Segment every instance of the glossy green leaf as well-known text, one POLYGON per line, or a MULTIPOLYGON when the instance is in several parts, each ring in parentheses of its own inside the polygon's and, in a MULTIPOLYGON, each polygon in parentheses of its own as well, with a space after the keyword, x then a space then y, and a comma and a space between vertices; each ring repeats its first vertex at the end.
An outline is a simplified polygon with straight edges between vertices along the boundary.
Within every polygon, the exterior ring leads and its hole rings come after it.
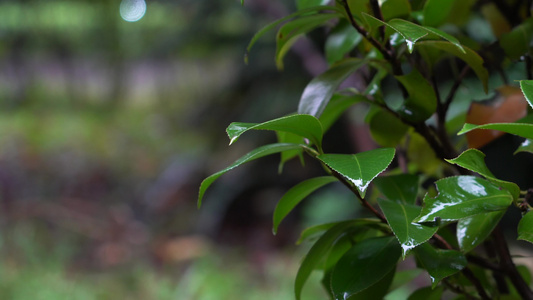
POLYGON ((268 24, 260 30, 253 36, 246 49, 245 60, 246 64, 248 61, 248 56, 253 45, 267 32, 272 30, 282 23, 300 16, 305 15, 316 13, 323 11, 332 11, 343 14, 343 12, 341 9, 333 6, 316 6, 305 9, 302 9, 298 11, 283 18, 277 20, 268 24))
POLYGON ((351 24, 346 21, 341 21, 332 31, 328 36, 325 45, 325 51, 326 59, 330 65, 342 59, 362 41, 362 36, 355 30, 351 24))
POLYGON ((499 45, 504 49, 505 53, 510 59, 514 60, 518 60, 522 56, 529 53, 531 54, 531 44, 533 37, 533 18, 529 18, 516 27, 510 32, 501 35, 499 45))
POLYGON ((418 289, 411 294, 407 300, 438 300, 442 299, 442 295, 444 291, 444 287, 440 286, 433 288, 429 286, 425 287, 423 287, 418 289))
POLYGON ((525 140, 524 140, 514 153, 515 154, 521 152, 526 152, 533 153, 533 140, 531 139, 527 139, 525 140))
POLYGON ((533 80, 521 80, 520 83, 520 87, 527 101, 532 108, 533 108, 533 80))
POLYGON ((420 215, 413 222, 438 222, 439 219, 445 221, 453 221, 483 213, 505 210, 512 203, 513 199, 512 195, 506 190, 502 189, 488 181, 474 176, 457 176, 441 179, 435 183, 439 194, 433 198, 425 195, 423 208, 420 215))
POLYGON ((346 299, 366 289, 375 284, 392 270, 395 266, 401 254, 401 249, 394 237, 382 237, 364 240, 354 245, 339 261, 333 270, 331 280, 331 288, 335 299, 346 299))
POLYGON ((328 4, 329 0, 296 0, 296 4, 298 9, 300 10, 328 4))
POLYGON ((476 215, 471 217, 465 218, 458 221, 456 233, 459 246, 462 252, 466 253, 472 250, 485 240, 489 236, 505 213, 505 210, 476 215))
POLYGON ((383 299, 388 293, 392 284, 396 271, 395 267, 393 269, 377 282, 369 287, 356 294, 351 296, 348 300, 360 300, 379 299, 383 299))
POLYGON ((519 197, 520 189, 515 183, 501 180, 496 178, 492 173, 487 167, 484 160, 486 154, 476 149, 468 149, 456 158, 451 160, 445 159, 449 163, 455 164, 469 170, 477 173, 483 176, 490 181, 495 184, 502 187, 507 189, 511 194, 515 200, 519 197))
MULTIPOLYGON (((307 240, 316 235, 323 232, 328 230, 340 222, 334 222, 330 223, 321 224, 309 227, 302 231, 298 240, 295 244, 301 244, 305 240, 307 240)), ((357 222, 358 226, 380 230, 388 229, 388 226, 377 219, 363 218, 354 221, 357 222)))
MULTIPOLYGON (((455 46, 458 51, 465 53, 464 49, 458 40, 454 37, 436 28, 431 27, 427 26, 421 26, 411 22, 401 19, 394 19, 389 22, 389 25, 393 27, 396 31, 405 33, 409 32, 415 34, 415 36, 423 32, 427 34, 423 36, 432 39, 437 38, 441 38, 452 44, 452 46, 455 46)), ((413 41, 413 46, 416 41, 413 41)), ((404 36, 409 36, 405 34, 404 36)))
POLYGON ((409 74, 400 76, 395 76, 398 81, 402 83, 409 95, 402 106, 398 111, 401 116, 413 122, 419 122, 427 120, 436 110, 437 106, 437 97, 434 90, 429 82, 414 68, 409 74))
POLYGON ((361 95, 348 95, 334 94, 326 107, 321 115, 319 119, 322 125, 324 133, 339 119, 339 118, 348 108, 357 103, 361 102, 370 101, 365 96, 361 95))
POLYGON ((350 181, 357 189, 362 197, 364 197, 366 190, 373 179, 375 178, 388 167, 395 155, 395 148, 381 148, 352 155, 348 154, 324 154, 317 157, 334 171, 337 172, 350 181))
POLYGON ((456 0, 428 0, 425 4, 423 10, 423 25, 437 27, 443 24, 446 20, 451 12, 453 7, 452 3, 456 0))
POLYGON ((376 113, 372 114, 369 121, 370 132, 375 142, 384 147, 393 147, 397 145, 402 140, 406 133, 409 127, 398 118, 391 113, 383 109, 379 109, 376 113))
POLYGON ((348 231, 359 226, 364 226, 365 222, 360 222, 356 219, 351 221, 346 221, 337 223, 323 234, 313 245, 303 260, 296 275, 295 284, 295 295, 297 300, 299 300, 301 296, 301 292, 305 283, 314 269, 319 265, 328 254, 333 244, 344 234, 348 231))
POLYGON ((318 118, 322 113, 340 84, 345 80, 354 72, 366 64, 366 61, 361 59, 351 58, 339 62, 323 73, 311 80, 304 90, 299 102, 298 113, 303 114, 308 114, 318 118))
POLYGON ((460 52, 465 54, 465 50, 456 38, 438 29, 426 26, 421 26, 411 22, 401 19, 395 19, 391 20, 387 23, 380 20, 368 14, 363 13, 363 17, 367 23, 379 23, 387 26, 401 35, 406 42, 409 53, 413 52, 415 43, 416 43, 421 39, 426 37, 431 38, 443 38, 460 52))
POLYGON ((444 159, 451 164, 455 164, 471 171, 473 171, 485 177, 493 178, 495 177, 486 165, 484 160, 485 154, 479 150, 475 149, 469 149, 461 153, 457 158, 451 159, 444 159))
POLYGON ((320 233, 322 233, 328 230, 337 224, 339 223, 337 222, 333 222, 335 223, 329 223, 321 224, 309 227, 302 231, 299 238, 296 243, 296 244, 300 244, 304 241, 309 239, 314 236, 315 236, 320 233))
POLYGON ((279 69, 283 69, 283 58, 298 38, 320 26, 324 25, 328 21, 341 16, 337 13, 320 13, 301 17, 290 21, 283 25, 278 31, 276 41, 276 64, 279 69))
POLYGON ((281 152, 286 151, 297 149, 301 147, 301 145, 297 144, 277 143, 279 144, 271 144, 260 147, 253 150, 242 157, 226 168, 208 177, 202 181, 199 192, 198 201, 198 207, 201 207, 203 197, 206 191, 213 182, 221 176, 227 172, 245 163, 268 155, 281 152))
MULTIPOLYGON (((488 80, 489 76, 488 72, 485 68, 483 59, 474 51, 466 46, 461 46, 464 52, 460 50, 457 46, 447 42, 443 41, 422 41, 417 43, 417 48, 420 47, 421 49, 428 48, 432 48, 446 52, 452 55, 457 57, 462 60, 469 65, 476 74, 483 84, 485 92, 486 94, 488 90, 488 80)), ((437 61, 443 58, 443 56, 439 56, 433 61, 426 61, 430 66, 435 65, 437 61)))
MULTIPOLYGON (((338 261, 341 259, 346 252, 351 249, 354 243, 353 237, 347 235, 338 240, 332 248, 326 260, 324 276, 322 283, 326 290, 332 294, 331 287, 332 286, 331 282, 333 270, 338 261)), ((387 293, 392 283, 396 270, 392 269, 389 273, 376 283, 368 288, 350 297, 350 300, 382 299, 387 293)))
POLYGON ((429 240, 438 230, 438 226, 426 226, 412 222, 420 213, 422 207, 409 204, 401 204, 393 201, 382 199, 378 199, 378 203, 386 218, 393 232, 401 245, 402 251, 402 256, 405 258, 409 251, 421 244, 429 240))
POLYGON ((322 127, 318 119, 309 115, 300 115, 293 115, 279 118, 262 123, 246 123, 234 122, 229 125, 226 131, 230 140, 230 145, 234 143, 243 133, 249 130, 270 130, 287 132, 301 136, 308 139, 320 148, 322 141, 322 127))
POLYGON ((298 204, 306 197, 313 192, 318 189, 329 183, 337 181, 336 177, 328 176, 318 177, 306 180, 298 184, 292 188, 281 198, 276 207, 274 212, 273 219, 273 233, 276 234, 278 227, 281 222, 294 208, 298 204))
POLYGON ((418 176, 410 174, 399 174, 401 175, 383 176, 379 177, 374 180, 374 184, 383 195, 388 199, 396 202, 402 204, 415 204, 418 191, 418 176))
POLYGON ((382 12, 384 20, 389 20, 394 18, 405 17, 409 16, 411 12, 411 3, 407 0, 386 0, 381 2, 380 3, 382 12))
POLYGON ((518 240, 524 240, 533 243, 533 213, 529 212, 530 213, 525 214, 520 221, 518 227, 518 240))
POLYGON ((481 125, 477 125, 466 123, 462 129, 458 133, 458 135, 464 134, 470 131, 478 129, 487 129, 496 130, 504 132, 523 137, 529 139, 533 139, 533 124, 525 123, 493 123, 481 125))
POLYGON ((438 250, 426 243, 416 248, 414 251, 416 255, 418 265, 429 273, 432 283, 432 287, 435 288, 440 281, 445 278, 459 272, 466 267, 467 263, 466 257, 460 252, 453 250, 438 250))
POLYGON ((404 38, 408 48, 409 52, 412 53, 415 43, 422 38, 428 35, 428 32, 419 26, 410 26, 409 24, 414 24, 407 21, 401 22, 396 22, 402 19, 396 19, 392 20, 388 23, 382 21, 366 13, 362 13, 363 17, 367 23, 379 23, 388 27, 394 30, 400 34, 404 38))

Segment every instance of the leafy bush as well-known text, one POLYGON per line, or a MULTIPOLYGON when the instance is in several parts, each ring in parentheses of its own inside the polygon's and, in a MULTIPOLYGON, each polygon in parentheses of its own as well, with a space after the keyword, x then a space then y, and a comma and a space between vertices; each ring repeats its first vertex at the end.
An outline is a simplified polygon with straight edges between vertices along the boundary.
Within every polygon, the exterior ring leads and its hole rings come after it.
POLYGON ((275 63, 281 70, 285 55, 300 37, 318 29, 324 36, 324 57, 330 68, 312 79, 302 93, 296 113, 262 123, 231 123, 227 129, 231 144, 249 130, 271 130, 277 133, 278 143, 265 145, 250 152, 225 169, 206 178, 201 184, 198 202, 200 207, 205 191, 218 177, 244 163, 272 154, 281 153, 281 166, 290 159, 306 155, 323 166, 325 176, 308 179, 293 187, 280 199, 274 213, 272 230, 276 233, 281 222, 308 194, 332 182, 342 182, 374 217, 326 224, 308 228, 302 233, 301 240, 318 238, 302 262, 295 279, 295 297, 300 300, 301 290, 313 270, 323 270, 323 284, 333 299, 381 299, 387 294, 395 277, 398 261, 414 255, 417 267, 429 273, 432 285, 415 291, 408 299, 439 299, 445 291, 457 294, 457 299, 533 299, 533 294, 529 286, 530 272, 515 265, 499 223, 506 211, 518 208, 522 216, 517 229, 518 239, 533 242, 533 214, 529 213, 533 189, 521 188, 516 183, 499 179, 487 167, 482 147, 505 132, 524 140, 516 151, 533 153, 533 88, 532 71, 533 19, 531 15, 531 1, 509 1, 479 2, 468 0, 338 0, 333 3, 326 0, 298 0, 296 12, 267 26, 255 35, 249 45, 248 51, 263 34, 277 27, 275 63), (323 152, 323 136, 348 108, 367 109, 365 120, 373 138, 382 148, 354 154, 332 154, 323 152), (340 85, 355 74, 364 82, 364 90, 340 85), (478 99, 491 99, 488 104, 478 99))

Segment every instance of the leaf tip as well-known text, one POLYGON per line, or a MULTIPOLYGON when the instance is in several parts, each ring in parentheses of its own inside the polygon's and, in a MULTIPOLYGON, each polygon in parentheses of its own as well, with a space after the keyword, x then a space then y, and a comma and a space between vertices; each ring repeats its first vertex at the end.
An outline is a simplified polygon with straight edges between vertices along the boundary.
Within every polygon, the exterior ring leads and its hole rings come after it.
POLYGON ((236 140, 237 142, 238 137, 239 136, 235 136, 231 138, 229 144, 230 147, 236 140))

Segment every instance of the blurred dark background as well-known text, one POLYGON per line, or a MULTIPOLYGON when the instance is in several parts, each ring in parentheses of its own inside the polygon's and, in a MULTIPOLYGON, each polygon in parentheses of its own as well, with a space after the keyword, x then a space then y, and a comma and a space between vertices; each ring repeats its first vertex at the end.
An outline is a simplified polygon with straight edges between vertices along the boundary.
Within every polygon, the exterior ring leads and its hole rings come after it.
MULTIPOLYGON (((302 40, 287 57, 283 73, 275 69, 273 32, 260 40, 251 53, 248 67, 243 60, 246 46, 253 34, 264 25, 294 9, 292 1, 254 0, 242 7, 239 0, 225 1, 190 0, 170 1, 159 0, 25 1, 0 1, 0 171, 0 299, 293 299, 292 284, 299 260, 308 246, 294 246, 303 226, 346 218, 358 213, 356 202, 337 185, 320 191, 320 201, 312 197, 283 223, 277 236, 271 235, 272 213, 277 201, 290 186, 320 171, 311 161, 304 168, 296 161, 286 166, 283 176, 277 176, 278 158, 273 157, 249 164, 222 177, 208 192, 202 210, 196 208, 197 191, 202 179, 223 168, 256 146, 276 140, 270 133, 250 133, 229 149, 225 129, 231 121, 260 122, 295 112, 300 93, 312 76, 327 67, 310 40, 302 40)), ((327 137, 347 149, 352 148, 350 127, 340 126, 340 136, 327 137)), ((324 299, 319 287, 310 284, 307 299, 324 299)))

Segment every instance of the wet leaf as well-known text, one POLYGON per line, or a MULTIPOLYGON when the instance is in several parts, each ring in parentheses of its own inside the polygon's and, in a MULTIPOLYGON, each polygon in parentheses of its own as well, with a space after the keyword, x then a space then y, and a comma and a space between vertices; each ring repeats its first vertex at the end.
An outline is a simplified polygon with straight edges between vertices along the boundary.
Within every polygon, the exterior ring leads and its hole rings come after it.
POLYGON ((378 149, 372 150, 353 155, 349 154, 324 154, 317 157, 333 170, 337 172, 350 181, 357 189, 362 197, 364 197, 366 190, 373 179, 375 178, 388 167, 394 157, 395 152, 395 148, 382 148, 378 149))
POLYGON ((324 25, 328 21, 341 16, 337 13, 321 13, 319 14, 305 16, 289 21, 280 28, 277 34, 276 43, 276 64, 279 69, 283 69, 283 58, 298 38, 320 26, 324 25))
POLYGON ((505 210, 476 215, 471 217, 465 218, 458 221, 456 234, 459 246, 462 252, 466 253, 472 250, 485 240, 489 236, 505 213, 505 210))
POLYGON ((533 108, 533 80, 521 80, 520 83, 520 87, 527 101, 532 108, 533 108))
POLYGON ((506 190, 502 189, 486 180, 472 176, 457 176, 441 179, 436 182, 438 193, 437 197, 431 198, 426 194, 423 207, 421 214, 413 221, 418 223, 427 222, 438 222, 439 219, 445 221, 453 221, 483 213, 505 210, 512 203, 513 199, 512 195, 506 190))
POLYGON ((282 23, 300 16, 305 15, 316 13, 323 11, 333 11, 342 14, 343 12, 342 10, 336 7, 332 6, 316 6, 309 8, 300 10, 283 18, 277 20, 268 24, 260 30, 253 36, 246 49, 245 60, 246 64, 248 61, 248 55, 251 49, 256 42, 267 32, 272 30, 282 23))
POLYGON ((298 184, 289 190, 279 201, 275 209, 273 217, 273 233, 276 234, 278 227, 281 222, 294 208, 298 204, 306 197, 313 192, 318 189, 329 183, 337 181, 336 177, 328 176, 318 177, 306 180, 298 184))
POLYGON ((463 47, 456 38, 438 29, 427 26, 421 26, 411 22, 401 19, 395 19, 391 20, 387 23, 380 20, 366 13, 362 13, 364 19, 369 23, 375 24, 378 23, 385 25, 397 32, 403 37, 407 45, 409 53, 413 53, 414 46, 420 39, 425 38, 437 39, 441 38, 447 40, 443 43, 451 43, 451 46, 456 47, 456 50, 462 53, 466 53, 463 47))
POLYGON ((379 299, 383 299, 388 294, 394 278, 396 271, 395 267, 382 278, 376 283, 356 294, 351 296, 348 300, 358 300, 379 299))
POLYGON ((405 258, 409 251, 421 244, 427 241, 437 232, 439 226, 426 226, 421 224, 413 223, 412 222, 419 214, 421 210, 420 206, 409 204, 403 204, 388 200, 382 199, 378 199, 378 203, 386 218, 392 230, 399 242, 402 249, 402 256, 405 258))
POLYGON ((257 148, 243 156, 228 167, 208 177, 202 181, 199 192, 198 201, 198 207, 201 207, 203 197, 206 191, 213 182, 221 176, 227 172, 245 163, 268 155, 276 153, 298 149, 302 146, 298 144, 279 143, 277 144, 271 144, 267 145, 257 148))
POLYGON ((398 81, 400 81, 407 91, 409 95, 402 106, 398 111, 399 114, 406 119, 415 122, 419 122, 427 120, 436 110, 437 106, 437 97, 434 90, 429 82, 415 69, 408 74, 400 76, 395 76, 398 81))
POLYGON ((477 173, 483 176, 490 181, 496 185, 500 186, 507 189, 512 195, 514 200, 518 199, 520 191, 520 188, 515 183, 501 180, 496 178, 487 167, 484 160, 486 154, 476 149, 468 149, 456 158, 454 159, 444 159, 448 162, 462 167, 466 169, 477 173))
POLYGON ((300 300, 302 288, 312 272, 323 260, 328 254, 331 248, 338 239, 340 238, 348 231, 359 226, 364 226, 366 221, 351 220, 353 221, 346 221, 337 223, 323 234, 313 245, 303 260, 297 273, 295 281, 295 296, 297 300, 300 300))
POLYGON ((401 250, 395 238, 393 237, 383 237, 379 238, 373 238, 362 241, 353 246, 339 261, 333 270, 331 280, 331 287, 335 299, 346 299, 372 286, 394 269, 401 254, 401 250))
POLYGON ((410 174, 399 174, 401 175, 383 176, 379 177, 374 180, 374 184, 383 195, 388 199, 396 202, 402 204, 415 204, 418 191, 418 176, 410 174))
POLYGON ((533 243, 533 213, 529 212, 530 213, 525 214, 520 221, 518 227, 518 240, 524 240, 533 243))
POLYGON ((308 115, 300 115, 293 115, 279 118, 262 123, 246 123, 234 122, 229 125, 226 131, 230 140, 230 145, 234 143, 242 134, 249 130, 269 130, 287 132, 309 139, 311 143, 316 144, 320 149, 322 141, 322 127, 319 120, 312 116, 308 115))
POLYGON ((421 245, 414 250, 417 260, 418 265, 429 273, 432 283, 432 288, 435 288, 440 281, 445 278, 459 272, 466 267, 467 263, 466 257, 460 252, 453 250, 438 250, 426 243, 421 245))
POLYGON ((512 134, 523 137, 529 139, 533 139, 533 124, 525 123, 493 123, 481 125, 477 125, 466 123, 462 129, 458 132, 458 136, 459 135, 478 129, 487 129, 496 130, 512 134))
POLYGON ((303 114, 308 114, 318 118, 322 113, 329 102, 334 93, 342 82, 350 75, 358 69, 366 64, 366 61, 354 58, 350 58, 339 62, 323 73, 314 78, 306 87, 300 99, 298 110, 298 113, 303 114))
POLYGON ((404 38, 408 48, 409 52, 412 53, 415 43, 422 38, 428 35, 428 32, 419 26, 411 26, 407 24, 413 24, 405 20, 405 23, 400 21, 400 19, 396 19, 389 21, 389 23, 384 22, 366 13, 361 13, 366 22, 379 23, 389 27, 397 32, 404 38))
POLYGON ((526 139, 517 149, 514 153, 515 154, 521 152, 526 152, 533 153, 533 140, 531 139, 526 139))

